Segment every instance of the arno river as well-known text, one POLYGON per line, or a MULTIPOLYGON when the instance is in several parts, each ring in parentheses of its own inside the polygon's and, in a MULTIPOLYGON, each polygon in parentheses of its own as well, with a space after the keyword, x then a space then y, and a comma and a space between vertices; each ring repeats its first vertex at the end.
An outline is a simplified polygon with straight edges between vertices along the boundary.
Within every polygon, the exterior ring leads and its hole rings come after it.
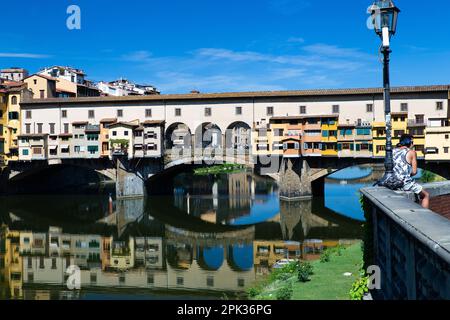
POLYGON ((279 200, 277 186, 273 180, 245 172, 218 175, 198 176, 191 172, 179 174, 167 181, 160 182, 160 195, 151 195, 145 200, 109 201, 109 190, 93 195, 48 195, 9 196, 0 198, 1 239, 0 250, 0 299, 114 299, 241 298, 247 287, 269 272, 274 263, 283 258, 317 259, 324 248, 353 243, 362 237, 363 214, 360 207, 358 190, 366 185, 372 185, 378 171, 368 167, 355 167, 337 173, 326 180, 325 197, 306 201, 284 202, 279 200), (79 269, 81 290, 67 290, 66 267, 75 264, 79 269))

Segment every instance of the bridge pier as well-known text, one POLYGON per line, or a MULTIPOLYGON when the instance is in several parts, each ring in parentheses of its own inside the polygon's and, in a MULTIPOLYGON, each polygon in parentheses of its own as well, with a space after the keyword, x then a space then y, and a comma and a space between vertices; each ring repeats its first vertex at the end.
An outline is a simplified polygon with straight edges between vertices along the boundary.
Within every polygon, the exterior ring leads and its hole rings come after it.
POLYGON ((145 184, 146 178, 143 174, 136 170, 131 169, 128 160, 122 159, 117 159, 116 180, 116 198, 119 199, 146 197, 146 189, 145 184))
POLYGON ((5 194, 7 191, 7 187, 9 179, 9 168, 7 167, 0 167, 0 194, 5 194))
POLYGON ((307 161, 303 159, 301 159, 294 161, 288 158, 284 158, 281 163, 280 178, 280 199, 289 201, 311 199, 313 196, 312 187, 311 170, 307 161))

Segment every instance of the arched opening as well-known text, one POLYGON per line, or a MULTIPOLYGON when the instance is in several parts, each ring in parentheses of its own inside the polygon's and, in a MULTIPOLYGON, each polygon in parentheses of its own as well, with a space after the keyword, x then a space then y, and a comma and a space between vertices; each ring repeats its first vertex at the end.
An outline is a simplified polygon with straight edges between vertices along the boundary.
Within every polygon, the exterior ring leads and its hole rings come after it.
POLYGON ((236 153, 241 154, 248 154, 250 149, 251 141, 251 128, 248 124, 244 122, 239 121, 231 124, 227 129, 225 135, 225 143, 227 151, 231 150, 236 153))
POLYGON ((173 123, 166 129, 165 138, 165 144, 166 150, 177 149, 190 149, 192 145, 191 143, 192 139, 192 134, 190 129, 187 124, 181 123, 173 123))
POLYGON ((220 128, 216 124, 210 123, 203 123, 199 126, 198 126, 195 132, 195 147, 203 150, 206 149, 222 149, 222 132, 220 128))
POLYGON ((198 262, 201 267, 205 270, 212 271, 216 271, 222 266, 224 259, 224 249, 222 246, 208 247, 200 247, 197 248, 198 252, 198 262))
POLYGON ((88 167, 69 164, 62 164, 60 165, 42 166, 25 170, 11 178, 8 184, 8 191, 12 193, 61 194, 71 194, 102 193, 115 193, 114 183, 110 174, 105 170, 103 171, 88 167))
POLYGON ((167 262, 172 268, 176 269, 187 270, 191 267, 193 260, 193 250, 191 246, 186 244, 168 244, 166 248, 167 262))
POLYGON ((248 271, 253 269, 254 265, 254 261, 253 244, 237 244, 229 246, 228 251, 228 263, 233 270, 240 271, 248 271))

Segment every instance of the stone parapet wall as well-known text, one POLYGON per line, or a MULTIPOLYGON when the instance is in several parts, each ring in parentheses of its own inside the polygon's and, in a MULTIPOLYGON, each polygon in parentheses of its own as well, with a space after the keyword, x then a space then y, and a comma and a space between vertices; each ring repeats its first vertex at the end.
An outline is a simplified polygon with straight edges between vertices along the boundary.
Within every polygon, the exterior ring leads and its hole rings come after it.
MULTIPOLYGON (((396 192, 383 188, 365 188, 361 190, 364 197, 366 215, 369 219, 367 225, 371 226, 371 230, 367 230, 371 244, 370 248, 366 247, 365 251, 370 251, 370 256, 365 258, 379 267, 381 272, 381 290, 373 290, 372 295, 377 299, 411 300, 450 299, 450 220, 430 210, 424 209, 418 204, 413 201, 409 195, 403 192, 396 192)), ((445 196, 446 191, 450 195, 450 182, 425 185, 435 199, 445 196)))

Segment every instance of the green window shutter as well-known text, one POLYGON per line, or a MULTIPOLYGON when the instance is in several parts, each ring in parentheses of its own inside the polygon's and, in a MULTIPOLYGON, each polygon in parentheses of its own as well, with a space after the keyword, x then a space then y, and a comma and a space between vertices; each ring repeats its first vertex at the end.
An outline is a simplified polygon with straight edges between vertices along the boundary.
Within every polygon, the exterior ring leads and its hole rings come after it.
POLYGON ((337 146, 338 151, 342 151, 342 145, 340 142, 337 146))
POLYGON ((360 144, 356 144, 356 151, 361 151, 361 145, 360 144))

